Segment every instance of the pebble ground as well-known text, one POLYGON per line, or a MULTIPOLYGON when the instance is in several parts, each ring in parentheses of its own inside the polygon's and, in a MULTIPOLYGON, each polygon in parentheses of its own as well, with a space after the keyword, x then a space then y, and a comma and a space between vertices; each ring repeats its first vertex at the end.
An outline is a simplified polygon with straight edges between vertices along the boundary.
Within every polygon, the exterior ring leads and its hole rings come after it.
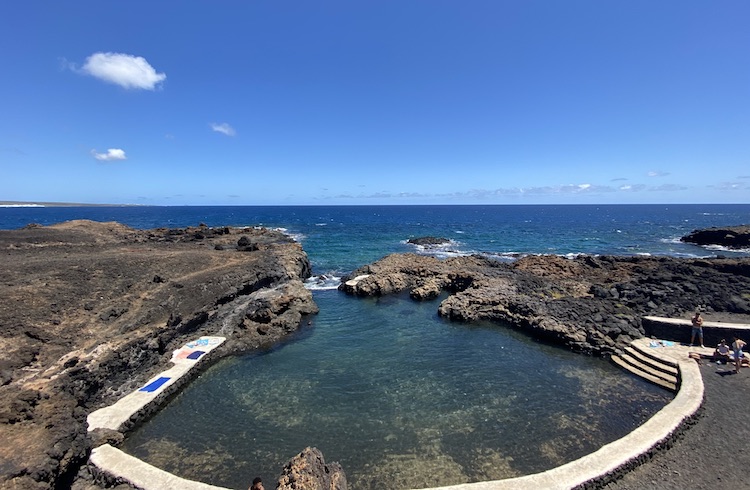
POLYGON ((691 490, 750 489, 750 369, 744 367, 739 374, 735 374, 733 366, 703 360, 700 368, 705 385, 705 399, 702 411, 695 423, 676 439, 672 447, 655 455, 651 460, 604 487, 607 490, 639 490, 648 489, 671 490, 691 490))

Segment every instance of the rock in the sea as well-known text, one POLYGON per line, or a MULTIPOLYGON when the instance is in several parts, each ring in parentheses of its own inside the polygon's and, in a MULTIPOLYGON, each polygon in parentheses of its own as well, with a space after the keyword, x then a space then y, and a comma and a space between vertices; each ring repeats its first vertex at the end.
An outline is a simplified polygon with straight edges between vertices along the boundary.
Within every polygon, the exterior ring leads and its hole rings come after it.
POLYGON ((733 249, 747 248, 750 247, 750 225, 740 225, 742 226, 722 227, 716 227, 705 229, 695 230, 689 234, 681 238, 681 242, 692 243, 703 246, 712 245, 717 245, 733 249))
POLYGON ((345 474, 340 464, 335 462, 326 464, 322 452, 316 448, 307 447, 290 461, 284 468, 278 481, 277 490, 347 490, 348 486, 345 474))
POLYGON ((446 238, 430 236, 408 239, 407 243, 415 245, 431 247, 429 246, 437 246, 444 245, 450 243, 450 240, 446 238))

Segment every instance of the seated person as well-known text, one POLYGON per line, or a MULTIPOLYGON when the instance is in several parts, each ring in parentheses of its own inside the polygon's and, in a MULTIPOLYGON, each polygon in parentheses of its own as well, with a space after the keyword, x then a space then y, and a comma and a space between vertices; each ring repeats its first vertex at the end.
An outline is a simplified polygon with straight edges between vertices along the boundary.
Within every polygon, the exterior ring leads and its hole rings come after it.
POLYGON ((716 348, 712 356, 717 360, 728 362, 731 360, 730 354, 732 350, 723 338, 716 348))

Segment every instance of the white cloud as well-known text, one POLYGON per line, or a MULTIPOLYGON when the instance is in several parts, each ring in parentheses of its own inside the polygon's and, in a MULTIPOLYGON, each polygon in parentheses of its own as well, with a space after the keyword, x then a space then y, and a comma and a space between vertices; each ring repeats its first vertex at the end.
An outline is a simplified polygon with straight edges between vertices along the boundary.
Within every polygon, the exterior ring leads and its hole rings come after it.
POLYGON ((657 171, 651 171, 646 174, 650 177, 661 177, 671 175, 667 172, 657 171))
POLYGON ((211 123, 211 129, 216 132, 222 133, 228 136, 236 136, 236 131, 227 123, 211 123))
POLYGON ((747 183, 743 182, 721 182, 717 184, 708 187, 713 187, 722 190, 732 191, 737 190, 745 190, 750 188, 747 183))
POLYGON ((647 190, 657 192, 668 192, 683 191, 689 189, 683 185, 675 184, 663 184, 656 187, 651 187, 647 190))
POLYGON ((124 150, 120 149, 116 149, 108 149, 106 153, 99 153, 95 150, 91 150, 91 154, 95 157, 94 158, 100 161, 112 161, 125 160, 126 156, 124 150))
POLYGON ((108 82, 113 83, 127 89, 138 89, 153 90, 166 79, 166 74, 158 72, 142 57, 125 54, 109 52, 105 53, 99 52, 88 57, 80 72, 84 73, 108 82))

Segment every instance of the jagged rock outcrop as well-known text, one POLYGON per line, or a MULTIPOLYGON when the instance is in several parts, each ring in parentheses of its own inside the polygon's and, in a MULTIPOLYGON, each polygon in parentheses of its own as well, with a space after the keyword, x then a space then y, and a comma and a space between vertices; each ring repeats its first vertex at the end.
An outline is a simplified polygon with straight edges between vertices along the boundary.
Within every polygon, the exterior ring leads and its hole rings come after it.
POLYGON ((339 463, 325 463, 323 455, 317 448, 307 447, 290 461, 284 468, 278 481, 277 490, 347 490, 348 486, 344 471, 339 463))
POLYGON ((606 355, 624 347, 633 339, 645 335, 640 318, 645 315, 682 316, 687 318, 697 305, 703 305, 709 316, 724 313, 750 319, 750 259, 710 259, 692 260, 661 257, 603 257, 582 256, 572 259, 555 256, 527 256, 509 264, 478 256, 452 258, 444 260, 412 254, 394 254, 354 271, 339 288, 349 294, 364 296, 381 295, 407 291, 414 300, 435 299, 443 290, 451 294, 439 304, 438 311, 441 316, 459 321, 485 320, 506 323, 547 341, 565 345, 577 351, 606 355))
MULTIPOLYGON (((138 388, 152 375, 167 366, 173 350, 201 335, 222 335, 228 339, 217 351, 218 356, 273 345, 304 323, 303 317, 318 310, 302 281, 311 274, 309 260, 299 244, 279 232, 261 228, 210 228, 204 225, 178 229, 137 230, 115 223, 100 223, 82 220, 46 227, 35 225, 12 231, 0 231, 0 339, 0 441, 0 488, 67 488, 86 459, 92 443, 85 426, 88 413, 138 388)), ((122 440, 117 434, 94 434, 96 442, 122 440)))
POLYGON ((737 249, 750 248, 750 225, 740 225, 742 226, 722 227, 716 227, 705 229, 695 230, 680 239, 684 242, 691 243, 703 246, 717 245, 732 249, 737 249))

